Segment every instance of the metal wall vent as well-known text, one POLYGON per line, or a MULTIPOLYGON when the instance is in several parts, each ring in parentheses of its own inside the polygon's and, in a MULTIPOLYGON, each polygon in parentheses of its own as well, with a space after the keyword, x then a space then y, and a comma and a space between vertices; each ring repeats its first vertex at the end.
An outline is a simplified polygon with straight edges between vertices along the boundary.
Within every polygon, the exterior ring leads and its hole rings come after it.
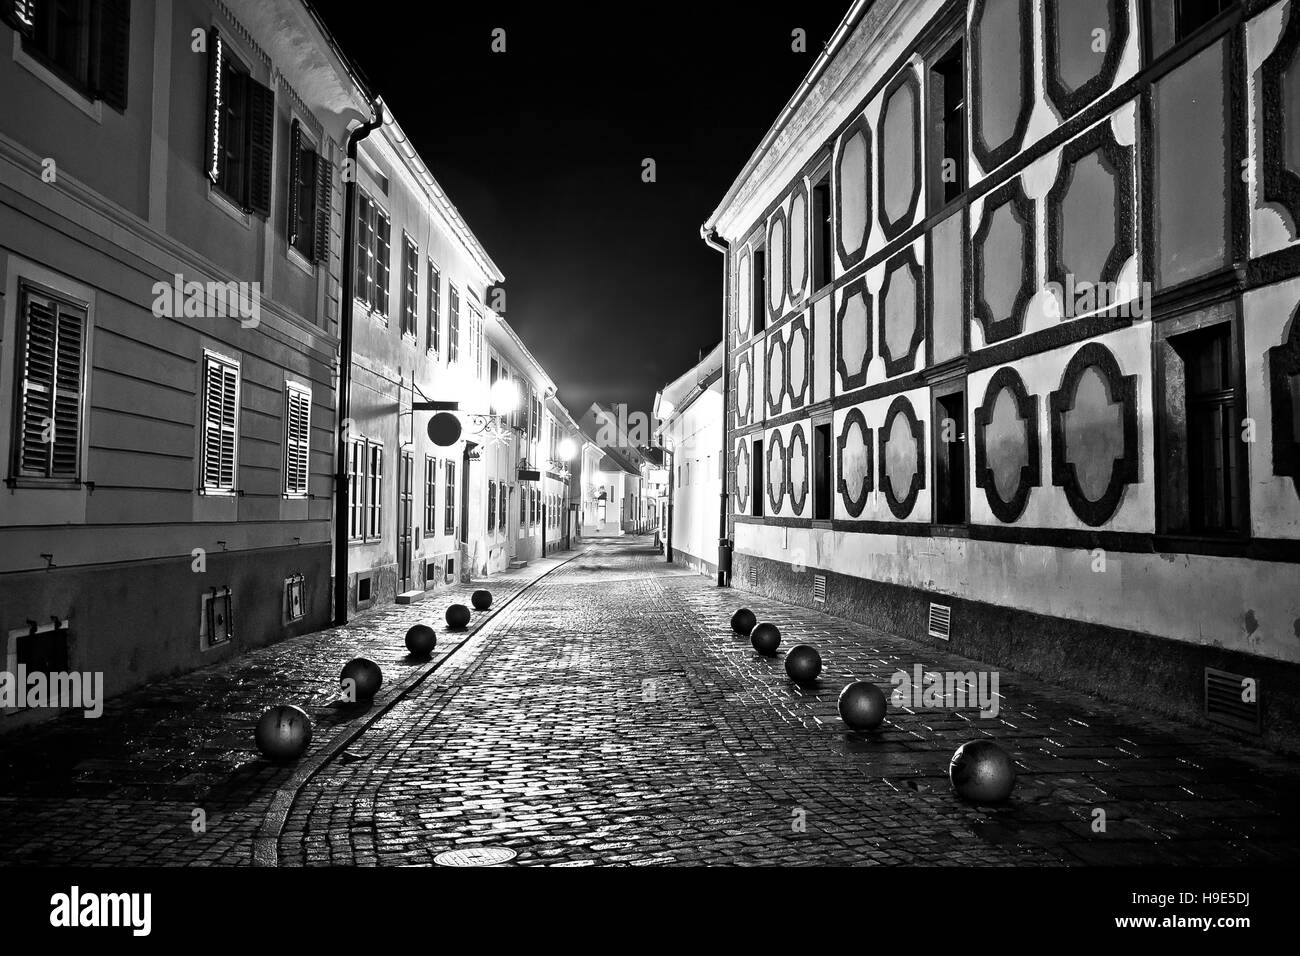
POLYGON ((1208 720, 1223 725, 1257 734, 1261 732, 1260 691, 1258 680, 1207 667, 1204 673, 1204 713, 1208 720), (1246 694, 1248 687, 1253 693, 1246 694), (1242 699, 1249 696, 1250 700, 1242 699))
POLYGON ((756 566, 751 565, 748 570, 748 576, 749 582, 752 587, 756 587, 758 582, 757 570, 756 566))
POLYGON ((813 581, 813 598, 815 603, 825 603, 826 599, 826 579, 825 575, 815 573, 813 581))
POLYGON ((950 640, 951 630, 951 607, 931 602, 929 606, 928 636, 944 640, 950 640))

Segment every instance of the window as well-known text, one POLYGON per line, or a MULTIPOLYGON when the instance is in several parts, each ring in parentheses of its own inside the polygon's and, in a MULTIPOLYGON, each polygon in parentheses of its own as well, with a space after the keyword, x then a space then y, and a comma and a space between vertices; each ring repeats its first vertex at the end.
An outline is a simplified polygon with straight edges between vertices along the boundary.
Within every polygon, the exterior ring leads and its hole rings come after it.
POLYGON ((813 187, 812 193, 813 269, 813 285, 814 291, 821 289, 832 282, 832 259, 833 249, 830 175, 828 171, 813 187))
POLYGON ((366 538, 381 538, 383 531, 382 521, 384 454, 384 445, 379 442, 371 442, 367 444, 369 453, 366 510, 367 517, 366 530, 366 538))
POLYGON ((1244 531, 1244 463, 1239 449, 1244 400, 1239 380, 1232 306, 1221 306, 1181 321, 1181 327, 1167 334, 1160 356, 1164 382, 1161 461, 1167 471, 1160 484, 1165 528, 1168 532, 1204 535, 1231 535, 1244 531))
POLYGON ((528 488, 521 483, 520 488, 519 524, 521 529, 526 527, 528 522, 528 507, 529 495, 528 488))
POLYGON ((390 250, 390 218, 364 191, 359 191, 358 207, 355 296, 373 313, 387 322, 389 304, 390 250))
POLYGON ((504 533, 507 529, 507 484, 503 481, 498 485, 499 501, 499 506, 498 511, 500 522, 500 530, 504 533))
POLYGON ((541 402, 534 397, 530 396, 530 412, 529 437, 530 443, 536 443, 540 437, 541 411, 541 402))
POLYGON ((12 473, 15 477, 67 481, 79 481, 84 371, 84 351, 87 317, 86 307, 23 284, 20 288, 17 353, 17 412, 14 435, 12 473))
POLYGON ((204 361, 203 429, 201 455, 201 487, 204 492, 232 494, 236 491, 239 395, 239 363, 207 351, 204 361))
POLYGON ((441 275, 431 259, 428 265, 428 295, 427 328, 426 338, 428 351, 436 352, 440 351, 440 289, 441 275))
POLYGON ((448 363, 455 363, 459 361, 459 293, 455 286, 449 283, 448 350, 448 363))
POLYGON ((120 111, 126 108, 128 72, 130 0, 6 0, 0 16, 23 36, 23 50, 92 101, 102 100, 120 111))
POLYGON ((403 237, 403 280, 401 310, 400 331, 402 336, 416 337, 416 318, 418 310, 418 269, 419 255, 417 245, 404 232, 403 237))
POLYGON ((484 321, 481 313, 476 305, 470 304, 470 326, 469 335, 472 354, 472 363, 476 378, 482 381, 485 371, 485 352, 483 342, 483 331, 484 321))
POLYGON ((1150 17, 1151 54, 1153 59, 1162 55, 1173 47, 1187 39, 1220 15, 1236 5, 1236 0, 1151 0, 1150 17))
POLYGON ((958 39, 931 66, 929 71, 930 157, 929 182, 930 210, 936 211, 959 197, 966 188, 967 158, 965 123, 964 44, 958 39))
POLYGON ((288 238, 290 246, 309 261, 320 262, 327 258, 329 246, 330 202, 332 183, 332 167, 306 140, 300 122, 295 119, 291 125, 290 180, 288 195, 288 238))
POLYGON ((496 482, 490 478, 488 482, 487 503, 487 530, 491 532, 495 531, 496 525, 496 482))
POLYGON ((960 387, 955 391, 936 396, 934 415, 935 425, 932 429, 935 446, 935 521, 940 524, 957 525, 966 523, 966 423, 964 390, 960 387))
POLYGON ((275 106, 274 92, 252 78, 247 67, 234 56, 218 30, 212 29, 208 41, 209 70, 206 172, 214 187, 244 211, 268 217, 270 213, 275 106))
POLYGON ((501 367, 496 357, 491 357, 489 365, 489 409, 492 414, 499 414, 494 396, 495 394, 494 387, 501 376, 501 367))
POLYGON ((445 480, 443 529, 445 534, 454 536, 456 532, 455 507, 456 499, 456 463, 451 460, 447 460, 445 469, 446 473, 445 480))
POLYGON ((831 424, 827 423, 814 426, 813 435, 813 520, 829 521, 831 516, 831 424))
POLYGON ((424 525, 426 535, 433 535, 435 531, 437 514, 436 507, 437 476, 437 459, 431 456, 425 455, 425 476, 424 483, 425 501, 424 525))
POLYGON ((291 383, 286 390, 287 405, 285 439, 285 495, 292 497, 306 497, 308 490, 312 393, 310 389, 291 383))
POLYGON ((753 283, 751 295, 752 310, 752 333, 762 332, 766 325, 767 291, 766 252, 760 248, 754 251, 752 255, 753 266, 752 271, 753 283))
POLYGON ((349 539, 362 539, 365 533, 364 516, 366 462, 368 457, 366 440, 362 439, 353 439, 348 444, 347 472, 348 476, 348 508, 349 522, 348 529, 349 539))
POLYGON ((764 515, 764 508, 765 488, 763 476, 764 469, 763 462, 763 442, 760 438, 752 442, 751 467, 751 515, 760 517, 764 515))

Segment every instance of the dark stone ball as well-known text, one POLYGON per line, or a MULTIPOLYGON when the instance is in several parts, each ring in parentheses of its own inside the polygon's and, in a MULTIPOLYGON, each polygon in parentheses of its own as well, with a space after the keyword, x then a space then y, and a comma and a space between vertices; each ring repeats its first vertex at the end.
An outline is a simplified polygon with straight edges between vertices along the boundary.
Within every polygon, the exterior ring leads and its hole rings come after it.
POLYGON ((840 693, 838 700, 838 710, 841 718, 848 727, 854 731, 871 730, 880 726, 885 719, 887 707, 887 698, 878 686, 868 681, 856 681, 845 686, 840 693))
POLYGON ((346 693, 348 689, 347 681, 351 681, 355 696, 355 701, 370 701, 377 694, 382 684, 382 671, 376 663, 366 658, 360 657, 345 663, 340 675, 340 681, 346 693))
POLYGON ((469 624, 471 619, 471 612, 467 606, 460 604, 454 604, 449 606, 446 612, 446 621, 450 629, 454 631, 464 630, 469 624))
POLYGON ((961 798, 979 803, 996 803, 1004 801, 1009 797, 1015 785, 1016 775, 1014 764, 1007 752, 995 743, 987 740, 979 740, 966 743, 957 749, 952 758, 949 770, 950 783, 961 798))
POLYGON ((258 721, 255 730, 255 743, 259 751, 270 760, 284 761, 298 758, 307 750, 311 740, 312 728, 310 718, 303 709, 293 705, 276 705, 267 710, 258 721))
POLYGON ((757 652, 766 656, 774 656, 780 643, 780 632, 776 625, 764 622, 756 625, 751 632, 751 644, 757 652))
POLYGON ((822 661, 819 653, 814 646, 801 644, 792 648, 787 654, 785 660, 785 669, 790 679, 798 684, 805 685, 815 683, 822 668, 822 661))
POLYGON ((436 646, 436 633, 434 629, 424 624, 416 624, 407 631, 405 638, 405 643, 411 655, 418 657, 429 657, 436 646))
POLYGON ((753 612, 747 608, 741 608, 734 613, 731 619, 731 626, 736 633, 745 636, 749 636, 758 622, 753 612))
POLYGON ((484 589, 480 589, 474 591, 471 597, 471 602, 475 610, 482 611, 486 611, 491 607, 493 599, 491 592, 484 589))

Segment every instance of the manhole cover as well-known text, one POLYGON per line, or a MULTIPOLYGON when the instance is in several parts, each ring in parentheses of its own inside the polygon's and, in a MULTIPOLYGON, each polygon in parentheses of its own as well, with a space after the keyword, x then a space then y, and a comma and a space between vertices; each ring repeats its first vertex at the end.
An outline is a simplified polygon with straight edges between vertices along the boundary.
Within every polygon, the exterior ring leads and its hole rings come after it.
POLYGON ((502 847, 477 847, 443 852, 435 858, 435 863, 444 866, 464 867, 497 866, 513 860, 517 855, 516 851, 502 847))

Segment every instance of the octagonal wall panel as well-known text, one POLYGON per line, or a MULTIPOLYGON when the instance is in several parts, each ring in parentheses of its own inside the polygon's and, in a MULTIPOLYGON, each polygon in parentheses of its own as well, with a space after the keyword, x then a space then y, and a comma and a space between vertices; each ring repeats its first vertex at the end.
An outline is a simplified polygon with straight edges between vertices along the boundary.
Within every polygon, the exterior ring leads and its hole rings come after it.
POLYGON ((975 487, 982 490, 990 510, 1002 523, 1013 523, 1023 514, 1033 490, 1041 485, 1041 449, 1039 435, 1039 397, 1028 394, 1019 373, 1013 367, 1002 367, 995 372, 987 387, 980 406, 975 409, 973 422, 975 487))
POLYGON ((893 239, 915 221, 921 185, 920 107, 920 88, 914 68, 909 64, 888 87, 883 97, 878 134, 880 216, 886 240, 893 239))
POLYGON ((1061 118, 1069 118, 1113 87, 1128 44, 1130 32, 1129 0, 1043 0, 1045 76, 1047 96, 1061 118))
POLYGON ((836 365, 839 377, 839 391, 847 391, 862 387, 866 383, 869 365, 873 354, 873 332, 874 328, 873 299, 868 290, 865 279, 858 279, 845 286, 839 294, 840 305, 837 317, 836 344, 836 365))
POLYGON ((787 249, 787 219, 784 207, 777 210, 769 222, 766 260, 768 273, 767 282, 768 297, 766 304, 768 311, 768 326, 774 323, 783 315, 786 298, 786 282, 785 273, 787 249))
POLYGON ((811 343, 812 339, 808 326, 808 316, 800 315, 791 320, 787 330, 785 347, 786 351, 785 406, 792 411, 802 408, 809 403, 811 375, 810 367, 812 359, 811 343))
POLYGON ((873 211, 872 200, 872 134, 865 116, 861 116, 841 136, 834 165, 834 195, 837 251, 842 272, 859 263, 866 251, 873 211))
POLYGON ((791 196, 787 221, 786 266, 787 296, 791 309, 801 305, 805 296, 808 280, 808 238, 809 206, 806 186, 802 178, 791 196))
POLYGON ((989 345, 1012 337, 1024 331, 1027 310, 1036 290, 1037 241, 1034 203, 1026 196, 1021 178, 1017 177, 987 195, 982 204, 979 224, 972 239, 973 316, 982 329, 984 342, 989 345))
POLYGON ((910 247, 886 265, 884 282, 880 294, 881 334, 880 352, 884 359, 886 376, 892 377, 913 371, 918 363, 917 350, 924 341, 924 289, 923 274, 913 249, 910 247))
POLYGON ((786 410, 785 397, 787 378, 787 367, 786 344, 782 328, 768 333, 764 340, 764 354, 765 376, 764 389, 766 416, 771 417, 778 416, 786 410))
POLYGON ((1300 231, 1300 13, 1295 0, 1291 0, 1286 24, 1275 46, 1264 61, 1258 74, 1262 107, 1263 173, 1263 196, 1265 201, 1279 205, 1288 213, 1293 236, 1300 231))
POLYGON ((734 327, 736 331, 736 341, 733 346, 748 339, 751 333, 752 304, 751 300, 752 282, 752 254, 747 244, 741 248, 737 260, 735 274, 735 292, 733 299, 735 304, 734 327))
MULTIPOLYGON (((930 389, 920 388, 871 400, 836 411, 832 424, 833 485, 834 517, 839 520, 893 522, 929 522, 931 515, 928 438, 930 414, 930 389), (901 483, 906 483, 902 497, 905 505, 914 481, 918 484, 905 518, 899 518, 881 486, 886 467, 881 455, 882 431, 890 410, 902 398, 911 410, 923 438, 919 445, 911 446, 910 458, 901 443, 892 446, 894 476, 901 483), (920 470, 905 468, 909 461, 923 463, 920 470)), ((905 417, 904 424, 910 431, 912 422, 905 417)))
POLYGON ((1033 72, 1033 21, 1031 0, 974 0, 971 15, 971 84, 972 150, 986 174, 1019 152, 1029 125, 1034 97, 1033 72))

